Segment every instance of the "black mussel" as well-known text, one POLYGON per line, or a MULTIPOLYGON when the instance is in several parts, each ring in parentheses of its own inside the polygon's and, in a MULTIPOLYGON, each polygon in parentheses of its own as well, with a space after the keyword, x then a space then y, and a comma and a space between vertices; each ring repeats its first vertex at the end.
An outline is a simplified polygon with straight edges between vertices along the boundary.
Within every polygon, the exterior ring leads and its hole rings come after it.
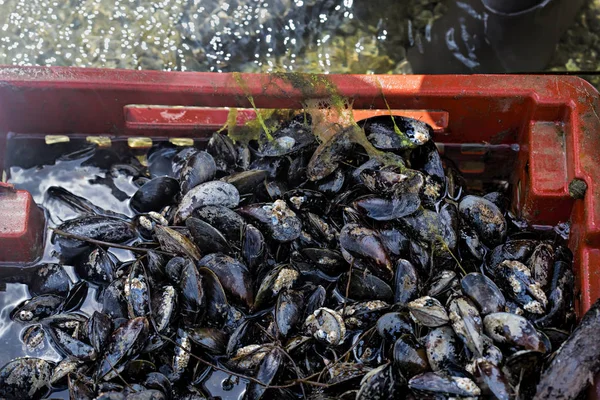
POLYGON ((476 397, 481 394, 481 390, 472 379, 467 377, 446 375, 439 372, 426 372, 410 379, 408 383, 408 387, 415 392, 425 396, 443 396, 476 397))
POLYGON ((273 304, 276 298, 283 289, 289 289, 293 287, 300 275, 298 271, 294 268, 281 265, 274 268, 267 273, 260 284, 255 298, 254 309, 259 310, 265 307, 273 304))
POLYGON ((117 367, 120 363, 135 356, 142 350, 148 336, 149 327, 148 320, 143 317, 138 317, 128 321, 118 329, 112 333, 106 352, 97 370, 96 375, 98 379, 110 380, 110 376, 115 375, 113 368, 117 367))
POLYGON ((111 254, 103 249, 98 247, 90 252, 89 256, 79 262, 75 263, 75 271, 80 278, 99 285, 106 285, 111 283, 115 276, 115 263, 111 254))
POLYGON ((519 387, 519 391, 522 395, 532 398, 535 393, 535 387, 539 379, 541 367, 543 363, 544 354, 537 351, 527 350, 520 350, 507 357, 502 367, 502 371, 505 376, 513 387, 519 387))
POLYGON ((484 355, 485 345, 485 339, 482 339, 483 335, 483 323, 477 307, 467 298, 463 296, 451 300, 448 307, 450 321, 456 335, 462 340, 465 345, 473 354, 480 355, 484 355))
POLYGON ((239 142, 235 144, 235 146, 237 152, 237 156, 236 163, 238 167, 244 170, 248 169, 251 162, 252 157, 252 153, 249 146, 244 143, 239 142))
POLYGON ((223 181, 232 184, 238 191, 240 195, 243 195, 255 193, 259 187, 264 184, 264 183, 267 178, 267 172, 259 169, 255 169, 236 173, 229 175, 221 179, 223 181))
POLYGON ((345 173, 340 169, 335 169, 334 173, 323 179, 318 181, 314 182, 314 188, 320 192, 330 196, 334 195, 340 192, 344 185, 345 181, 345 173))
POLYGON ((348 304, 340 310, 338 310, 342 315, 347 328, 355 330, 363 330, 373 326, 380 318, 384 313, 390 309, 390 305, 388 303, 378 300, 371 300, 373 301, 357 302, 359 303, 348 304))
POLYGON ((469 273, 461 281, 462 292, 472 300, 479 308, 481 315, 485 315, 503 311, 506 302, 503 294, 493 281, 484 275, 477 273, 469 273))
POLYGON ((427 355, 425 350, 411 334, 403 334, 395 341, 393 348, 393 359, 395 364, 406 378, 410 378, 418 374, 425 372, 428 368, 428 362, 427 355))
MULTIPOLYGON (((446 177, 441 158, 435 144, 433 141, 429 141, 411 152, 410 157, 411 167, 421 171, 433 178, 436 182, 445 183, 446 177)), ((441 185, 441 194, 443 194, 445 188, 441 185)))
POLYGON ((505 211, 507 211, 506 210, 508 206, 508 200, 506 196, 502 193, 500 192, 491 192, 484 195, 483 198, 495 204, 500 210, 505 211))
POLYGON ((169 379, 163 374, 159 372, 149 372, 146 376, 143 382, 145 388, 158 390, 165 395, 167 399, 172 399, 173 392, 172 389, 172 385, 169 379))
POLYGON ((11 311, 10 316, 11 319, 22 323, 26 323, 35 322, 52 315, 57 314, 62 311, 62 306, 64 301, 64 297, 48 294, 46 295, 40 295, 24 301, 18 305, 11 311))
MULTIPOLYGON (((92 381, 88 379, 83 378, 74 374, 70 374, 67 378, 68 382, 69 398, 71 399, 84 400, 91 400, 96 398, 92 389, 92 381)), ((111 400, 115 400, 112 397, 111 400)))
POLYGON ((173 171, 172 163, 179 150, 179 149, 169 142, 162 142, 152 146, 147 155, 149 172, 152 177, 165 176, 174 176, 173 171))
POLYGON ((414 213, 400 219, 400 221, 410 235, 415 238, 424 242, 432 244, 439 244, 449 249, 455 249, 457 241, 457 234, 453 226, 449 225, 445 219, 442 219, 441 215, 433 211, 426 209, 420 209, 414 213))
POLYGON ((443 305, 435 298, 428 296, 423 296, 408 303, 407 306, 413 319, 419 324, 429 327, 436 327, 447 324, 449 321, 448 315, 443 305))
POLYGON ((503 244, 495 247, 488 255, 486 265, 488 271, 494 276, 497 268, 504 260, 514 261, 518 261, 522 263, 526 263, 537 244, 537 241, 526 239, 520 239, 518 240, 510 240, 503 244))
POLYGON ((294 240, 300 236, 302 227, 301 221, 291 209, 287 205, 285 201, 281 200, 277 200, 272 203, 253 204, 239 208, 238 212, 244 216, 249 218, 254 221, 270 235, 275 241, 282 242, 289 242, 294 240))
POLYGON ((165 276, 165 266, 167 262, 166 257, 154 251, 146 251, 146 257, 143 261, 145 267, 149 276, 154 279, 163 279, 165 276))
POLYGON ((195 244, 201 253, 221 252, 226 253, 231 253, 232 251, 227 240, 220 231, 219 231, 211 225, 197 218, 191 217, 186 220, 185 224, 191 235, 195 244))
POLYGON ((421 202, 418 195, 414 193, 401 193, 395 195, 389 199, 370 195, 362 197, 354 201, 353 207, 375 221, 388 221, 397 219, 414 213, 420 206, 421 202))
POLYGON ((341 390, 343 390, 349 386, 353 387, 359 384, 365 374, 372 369, 362 364, 347 362, 338 362, 333 364, 327 368, 328 376, 326 392, 329 393, 337 393, 341 390))
POLYGON ((195 344, 199 346, 208 353, 216 355, 225 354, 228 342, 228 338, 221 330, 214 328, 191 328, 188 332, 190 340, 195 344))
POLYGON ((280 292, 275 308, 275 319, 278 331, 282 337, 287 337, 288 335, 301 319, 303 317, 304 299, 303 293, 292 290, 286 290, 281 292, 280 292))
POLYGON ((396 271, 394 281, 394 303, 403 305, 416 298, 419 291, 419 278, 417 274, 417 271, 410 261, 403 259, 399 259, 396 263, 396 271))
POLYGON ((192 189, 200 184, 213 180, 217 171, 217 167, 214 159, 208 152, 202 151, 198 151, 189 157, 182 168, 179 174, 179 181, 181 185, 181 191, 184 195, 192 189))
POLYGON ((484 317, 483 323, 487 334, 496 342, 502 344, 507 344, 518 347, 525 350, 532 350, 544 353, 548 350, 544 341, 533 325, 528 320, 521 316, 510 313, 500 312, 490 314, 484 317))
POLYGON ((345 295, 347 288, 348 297, 355 300, 379 300, 388 302, 392 302, 394 294, 389 284, 381 279, 365 270, 354 269, 350 274, 346 273, 341 275, 338 282, 338 287, 343 294, 345 295))
POLYGON ((301 252, 310 262, 326 274, 334 276, 348 270, 348 265, 342 255, 338 251, 324 248, 304 248, 301 252))
POLYGON ((63 187, 52 186, 47 189, 46 196, 50 199, 57 200, 66 205, 70 208, 78 213, 82 216, 86 214, 91 215, 95 214, 98 215, 105 215, 124 219, 128 219, 125 215, 101 208, 88 200, 72 193, 63 187))
POLYGON ((334 172, 338 168, 339 164, 349 153, 353 146, 350 138, 353 127, 349 128, 343 129, 336 133, 328 140, 319 145, 313 154, 309 162, 307 169, 307 177, 312 181, 317 181, 325 178, 334 172))
POLYGON ((399 398, 403 392, 403 388, 406 384, 405 378, 390 364, 384 364, 369 372, 364 376, 361 382, 359 391, 356 395, 356 400, 383 399, 392 399, 399 398))
POLYGON ((124 318, 127 314, 127 303, 123 293, 125 279, 114 279, 111 283, 104 291, 103 296, 103 306, 102 311, 114 319, 119 318, 124 318))
MULTIPOLYGON (((58 231, 66 232, 68 234, 111 243, 123 243, 135 238, 135 234, 129 222, 113 217, 90 215, 67 221, 57 227, 58 231)), ((62 261, 69 263, 74 260, 91 247, 88 243, 74 238, 60 235, 55 232, 53 238, 53 242, 57 244, 60 249, 60 257, 62 261)))
POLYGON ((256 378, 260 383, 253 382, 249 385, 246 393, 245 394, 245 398, 249 400, 258 400, 262 398, 267 388, 274 380, 280 368, 283 361, 283 351, 275 346, 266 355, 261 362, 256 373, 256 378))
POLYGON ((290 163, 287 157, 275 158, 270 158, 267 157, 255 159, 250 165, 248 170, 257 170, 266 171, 268 180, 274 180, 278 179, 285 180, 287 179, 287 173, 289 170, 290 163))
POLYGON ((130 318, 145 316, 149 314, 150 310, 150 290, 149 283, 141 265, 141 261, 136 261, 132 266, 128 276, 125 277, 124 284, 124 289, 123 293, 127 302, 128 314, 130 318))
POLYGON ((242 371, 248 371, 255 370, 260 364, 267 354, 272 350, 273 346, 272 344, 263 344, 265 345, 252 344, 239 348, 233 353, 228 362, 234 369, 242 371))
POLYGON ((65 357, 59 362, 53 370, 50 380, 50 384, 54 387, 59 387, 63 386, 66 382, 68 376, 76 371, 83 363, 77 359, 69 357, 65 357))
POLYGON ((144 389, 128 394, 125 400, 168 400, 167 396, 163 392, 159 390, 153 389, 144 389))
POLYGON ((185 264, 189 261, 182 257, 174 257, 169 260, 165 266, 165 273, 172 284, 178 285, 181 279, 181 273, 185 264))
POLYGON ((330 245, 336 244, 335 243, 339 237, 339 233, 332 223, 312 212, 307 212, 305 215, 307 224, 304 225, 309 231, 312 235, 330 245))
POLYGON ((504 261, 498 266, 496 276, 498 284, 504 289, 506 294, 520 304, 525 311, 535 314, 544 314, 547 303, 547 298, 539 283, 533 280, 531 273, 528 267, 518 261, 504 261))
POLYGON ((463 225, 459 230, 459 240, 462 258, 477 260, 478 261, 482 261, 485 254, 485 250, 480 240, 478 235, 472 227, 463 225))
POLYGON ((249 269, 253 271, 261 264, 266 254, 267 245, 263 235, 260 230, 251 224, 247 224, 243 232, 242 245, 242 255, 249 269))
POLYGON ((426 351, 427 358, 432 370, 435 371, 446 370, 446 367, 450 365, 460 365, 461 361, 460 357, 461 351, 458 340, 453 330, 450 326, 443 326, 432 329, 425 338, 424 346, 426 351))
POLYGON ((311 314, 319 308, 323 307, 325 303, 326 297, 326 291, 323 286, 319 285, 311 294, 306 301, 305 312, 304 318, 311 314))
POLYGON ((232 298, 237 303, 248 307, 252 307, 254 300, 253 280, 249 270, 242 262, 229 256, 222 254, 214 253, 206 256, 198 261, 198 267, 205 267, 215 273, 224 289, 232 298))
POLYGON ((356 224, 347 224, 341 229, 339 241, 341 248, 352 256, 360 258, 368 261, 373 273, 385 280, 391 280, 394 274, 392 263, 386 250, 375 231, 356 224))
POLYGON ((446 297, 448 293, 450 293, 458 288, 458 281, 457 276, 455 272, 451 270, 441 270, 432 278, 427 294, 428 296, 435 297, 442 299, 446 297))
POLYGON ((105 348, 109 338, 113 330, 113 320, 106 314, 95 311, 87 322, 87 337, 97 354, 101 354, 105 348))
POLYGON ((195 260, 198 260, 202 257, 194 242, 185 235, 171 228, 160 226, 156 226, 156 237, 163 251, 170 252, 178 255, 190 257, 195 260))
POLYGON ((400 256, 401 254, 405 254, 408 252, 410 240, 400 229, 392 225, 388 225, 378 230, 380 240, 390 255, 400 256))
POLYGON ((258 150, 258 154, 262 157, 278 157, 293 153, 312 145, 316 144, 316 139, 312 132, 310 124, 310 117, 305 114, 292 119, 273 133, 273 139, 262 142, 258 150))
POLYGON ((475 361, 478 375, 485 384, 491 393, 499 400, 510 400, 513 396, 512 390, 508 381, 498 366, 484 359, 478 359, 475 361))
POLYGON ((414 329, 409 319, 407 314, 399 312, 391 312, 385 314, 378 319, 376 325, 377 332, 385 339, 392 344, 404 334, 414 334, 414 329))
POLYGON ((297 212, 305 212, 309 211, 316 212, 320 212, 325 209, 326 199, 324 195, 317 191, 306 189, 294 189, 284 193, 284 198, 293 210, 297 212))
POLYGON ((398 151, 413 149, 426 143, 432 138, 432 130, 430 126, 423 122, 415 119, 399 116, 377 116, 358 122, 362 126, 370 142, 378 149, 398 151))
POLYGON ((169 224, 166 218, 161 214, 157 212, 152 211, 147 213, 141 214, 137 214, 133 218, 133 224, 140 235, 144 239, 148 240, 152 240, 157 225, 167 226, 169 224))
POLYGON ((171 325, 171 323, 175 317, 177 312, 177 292, 174 286, 167 285, 152 291, 152 308, 156 330, 160 333, 164 333, 171 325))
POLYGON ((70 289, 65 299, 63 306, 63 310, 67 312, 72 311, 79 309, 85 300, 87 296, 89 287, 88 283, 84 281, 79 281, 70 289))
POLYGON ((177 151, 175 155, 172 159, 172 168, 173 174, 169 176, 180 177, 182 169, 184 168, 190 158, 200 151, 194 147, 185 147, 183 148, 176 148, 177 151))
POLYGON ((193 216, 205 221, 218 230, 230 241, 234 243, 239 243, 241 238, 245 223, 244 219, 238 214, 229 208, 221 206, 205 206, 194 211, 193 216))
POLYGON ((205 310, 205 296, 202 278, 193 262, 187 260, 183 266, 180 279, 180 290, 181 314, 185 317, 185 321, 190 325, 194 325, 200 321, 204 314, 205 310))
POLYGON ((274 181, 269 181, 265 182, 265 189, 268 196, 263 200, 269 201, 273 201, 279 199, 283 199, 283 195, 289 190, 285 182, 276 180, 274 181))
MULTIPOLYGON (((360 171, 359 176, 360 182, 364 184, 371 192, 381 194, 393 194, 400 185, 404 190, 404 185, 409 179, 413 179, 413 177, 419 177, 421 181, 424 181, 423 175, 416 172, 414 174, 404 174, 396 170, 382 169, 375 169, 367 168, 361 169, 360 167, 355 171, 360 171)), ((417 193, 420 191, 418 190, 412 193, 417 193)))
POLYGON ((132 197, 129 204, 132 209, 139 213, 154 211, 159 211, 166 206, 174 203, 180 190, 179 183, 176 179, 170 177, 165 176, 155 178, 145 183, 132 197))
POLYGON ((232 168, 235 167, 237 159, 237 151, 233 143, 229 137, 216 131, 212 136, 207 145, 206 151, 212 155, 216 164, 218 170, 227 171, 232 168))
POLYGON ((532 278, 539 283, 543 290, 547 290, 550 286, 551 281, 553 274, 552 270, 555 262, 554 249, 549 244, 541 243, 534 250, 527 263, 532 275, 532 278))
POLYGON ((28 289, 31 296, 35 296, 45 294, 53 294, 61 296, 64 296, 68 294, 70 280, 63 266, 58 264, 42 264, 34 267, 34 277, 28 284, 28 289))
POLYGON ((500 209, 493 203, 481 197, 469 195, 464 197, 459 204, 459 212, 461 217, 466 224, 472 227, 477 233, 482 242, 489 247, 493 247, 502 243, 506 237, 507 229, 507 223, 500 209))
POLYGON ((17 358, 4 365, 0 370, 0 396, 4 398, 13 399, 38 399, 43 397, 50 389, 50 380, 54 364, 45 360, 37 358, 17 358))
POLYGON ((309 334, 313 335, 316 339, 330 345, 337 346, 343 343, 346 335, 346 329, 344 321, 341 315, 337 312, 328 308, 323 307, 318 309, 308 316, 304 323, 305 328, 309 334))
POLYGON ((57 328, 49 327, 47 331, 52 339, 52 343, 58 351, 66 356, 69 356, 82 361, 90 361, 95 360, 98 354, 94 348, 90 345, 73 337, 65 331, 57 328))
POLYGON ((185 221, 191 215, 194 210, 204 206, 221 206, 229 208, 235 208, 239 203, 240 199, 240 195, 236 187, 227 182, 219 181, 210 181, 201 184, 193 188, 183 196, 175 213, 175 224, 185 221))
POLYGON ((225 319, 230 308, 225 291, 216 274, 211 270, 207 268, 199 268, 198 271, 203 281, 203 285, 206 301, 206 319, 207 323, 219 326, 225 319))
POLYGON ((168 376, 172 381, 176 381, 180 379, 188 367, 190 363, 192 347, 192 342, 188 331, 182 329, 178 329, 176 339, 176 343, 171 364, 172 373, 168 376))

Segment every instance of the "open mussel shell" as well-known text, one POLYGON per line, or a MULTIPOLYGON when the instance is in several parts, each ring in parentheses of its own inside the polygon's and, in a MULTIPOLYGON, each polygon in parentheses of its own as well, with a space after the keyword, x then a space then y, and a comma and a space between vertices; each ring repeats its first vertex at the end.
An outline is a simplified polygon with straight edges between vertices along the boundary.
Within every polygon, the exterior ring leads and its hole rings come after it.
POLYGON ((145 183, 132 197, 129 204, 132 209, 139 213, 143 213, 153 211, 159 211, 164 207, 175 202, 176 198, 180 190, 179 183, 176 179, 166 176, 155 178, 145 183))
POLYGON ((0 370, 0 397, 11 399, 38 399, 44 396, 50 390, 50 380, 54 364, 48 361, 37 358, 17 358, 4 365, 0 370))

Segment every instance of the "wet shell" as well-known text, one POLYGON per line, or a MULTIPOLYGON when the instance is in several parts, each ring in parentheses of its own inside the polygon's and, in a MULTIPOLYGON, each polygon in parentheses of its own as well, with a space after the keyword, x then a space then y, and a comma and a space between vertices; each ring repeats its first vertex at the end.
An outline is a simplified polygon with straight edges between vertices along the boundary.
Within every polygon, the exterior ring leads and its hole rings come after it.
POLYGON ((0 370, 0 396, 5 398, 14 399, 34 399, 41 398, 48 390, 50 386, 50 379, 52 374, 53 364, 42 359, 36 358, 17 358, 4 365, 0 370))
POLYGON ((445 324, 449 322, 448 314, 442 304, 436 299, 428 296, 424 296, 408 303, 407 306, 410 311, 412 318, 419 324, 429 327, 437 327, 445 324))
POLYGON ((507 223, 500 209, 493 203, 483 198, 469 195, 464 197, 459 204, 459 214, 466 224, 473 227, 482 241, 489 247, 497 245, 503 242, 506 236, 507 230, 507 223))
POLYGON ((184 195, 192 189, 200 184, 210 181, 216 176, 217 168, 214 158, 207 152, 203 151, 198 151, 188 158, 180 172, 179 177, 181 185, 181 191, 184 195))
POLYGON ((312 314, 308 316, 304 324, 309 334, 313 335, 318 340, 331 345, 336 346, 343 343, 346 333, 346 328, 343 319, 336 311, 324 307, 318 309, 312 314))
POLYGON ((204 206, 221 206, 229 208, 234 208, 239 204, 240 198, 238 190, 232 185, 228 183, 220 181, 210 181, 201 184, 191 189, 181 200, 175 214, 175 223, 180 223, 184 221, 191 215, 194 210, 204 206))
POLYGON ((460 351, 458 340, 452 328, 448 326, 441 326, 430 331, 425 338, 425 347, 428 361, 433 371, 445 370, 448 365, 460 365, 460 351))
POLYGON ((300 236, 302 225, 301 221, 297 217, 295 213, 288 207, 285 201, 281 200, 277 200, 273 203, 254 204, 242 207, 238 210, 239 213, 253 220, 260 226, 275 240, 279 242, 289 242, 294 240, 300 236))
POLYGON ((155 178, 145 183, 132 197, 129 204, 132 209, 139 213, 144 213, 152 211, 159 211, 164 207, 175 202, 175 198, 178 194, 180 189, 178 181, 170 177, 163 176, 155 178))
POLYGON ((505 343, 519 347, 525 350, 532 350, 542 352, 546 352, 547 348, 539 334, 531 323, 523 317, 509 313, 494 313, 486 316, 483 321, 486 333, 495 341, 499 343, 505 343))
POLYGON ((504 310, 505 300, 504 296, 500 290, 492 280, 481 274, 477 273, 470 273, 461 280, 461 285, 463 293, 469 297, 470 297, 480 310, 482 315, 486 315, 492 313, 499 312, 504 310))
POLYGON ((391 261, 387 253, 376 232, 372 230, 356 224, 347 224, 341 229, 339 241, 342 249, 355 257, 361 258, 369 261, 372 268, 373 273, 385 280, 391 280, 393 277, 393 269, 391 261))

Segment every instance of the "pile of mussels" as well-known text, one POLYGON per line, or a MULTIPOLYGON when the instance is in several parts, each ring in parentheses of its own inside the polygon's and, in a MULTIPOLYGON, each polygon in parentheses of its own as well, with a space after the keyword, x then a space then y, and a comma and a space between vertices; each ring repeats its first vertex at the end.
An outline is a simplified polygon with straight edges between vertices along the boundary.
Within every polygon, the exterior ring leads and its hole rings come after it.
MULTIPOLYGON (((59 225, 52 235, 61 265, 47 264, 41 271, 37 293, 14 309, 10 318, 23 325, 23 342, 32 349, 46 337, 63 357, 58 364, 38 358, 18 358, 0 369, 0 397, 39 398, 67 386, 72 399, 202 399, 208 396, 200 383, 209 371, 219 370, 231 377, 223 382, 224 393, 236 382, 246 382, 244 399, 497 398, 532 398, 548 364, 575 327, 572 255, 557 235, 540 234, 510 214, 504 194, 467 195, 465 182, 450 163, 444 167, 428 125, 408 118, 375 117, 340 131, 321 144, 312 133, 310 118, 300 116, 286 122, 267 139, 241 144, 215 132, 205 150, 159 144, 149 149, 147 167, 133 164, 126 167, 140 187, 130 200, 133 218, 107 210, 61 188, 53 187, 48 192, 80 215, 59 225), (89 316, 79 310, 89 284, 97 286, 102 310, 89 316), (62 265, 72 266, 81 281, 73 286, 58 278, 62 265), (138 255, 134 261, 120 262, 110 248, 128 248, 138 255), (369 152, 354 140, 358 129, 372 145, 369 152)), ((544 388, 552 396, 574 397, 581 390, 559 380, 544 388)), ((574 355, 562 364, 586 364, 574 355)), ((582 325, 576 332, 591 333, 582 325)))

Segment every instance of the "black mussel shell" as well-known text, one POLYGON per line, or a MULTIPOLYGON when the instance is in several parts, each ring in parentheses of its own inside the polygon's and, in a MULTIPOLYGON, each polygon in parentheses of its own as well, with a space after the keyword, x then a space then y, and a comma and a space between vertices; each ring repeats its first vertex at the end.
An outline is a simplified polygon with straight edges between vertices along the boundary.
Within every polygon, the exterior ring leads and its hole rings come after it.
POLYGON ((87 338, 98 354, 102 354, 108 342, 109 337, 113 330, 113 321, 109 315, 95 311, 87 322, 87 338))
POLYGON ((17 358, 4 365, 0 370, 0 397, 11 399, 40 399, 50 390, 50 380, 54 364, 48 361, 37 358, 17 358))
POLYGON ((343 129, 336 133, 331 138, 320 145, 313 154, 309 162, 307 169, 307 177, 312 181, 322 180, 334 172, 338 168, 339 164, 349 153, 353 146, 350 139, 352 128, 343 129))
POLYGON ((479 308, 482 315, 486 315, 491 313, 503 311, 506 302, 503 294, 493 281, 484 275, 477 273, 469 273, 461 281, 462 292, 473 300, 473 301, 479 308))
POLYGON ((397 304, 405 304, 417 297, 419 286, 419 281, 417 271, 410 261, 403 259, 399 259, 396 264, 394 290, 394 302, 397 304))
POLYGON ((341 229, 339 240, 341 248, 353 256, 367 261, 375 274, 387 281, 393 279, 393 269, 391 261, 376 231, 366 228, 356 224, 347 224, 341 229))
POLYGON ((218 230, 230 241, 234 243, 239 243, 245 224, 244 219, 238 214, 229 208, 221 206, 204 206, 194 211, 193 216, 206 222, 218 230))
POLYGON ((292 290, 285 290, 279 294, 275 309, 275 319, 278 331, 282 337, 287 337, 288 335, 301 319, 303 315, 304 301, 304 295, 300 292, 292 290))
POLYGON ((75 264, 75 271, 81 279, 100 285, 108 285, 115 279, 115 264, 111 254, 103 249, 98 247, 90 252, 87 258, 75 264))
POLYGON ((215 355, 225 354, 228 341, 228 337, 220 330, 215 328, 193 328, 188 331, 190 339, 193 343, 199 346, 204 350, 215 355))
POLYGON ((139 213, 154 211, 159 211, 164 207, 175 202, 175 199, 180 190, 179 183, 176 179, 164 176, 166 177, 158 177, 151 180, 144 184, 132 197, 130 201, 130 207, 135 211, 139 213))
POLYGON ((424 372, 428 369, 428 362, 425 350, 418 342, 414 336, 410 334, 403 334, 395 341, 393 349, 393 359, 395 364, 406 378, 411 378, 411 377, 424 372))
POLYGON ((267 244, 261 231, 251 224, 247 224, 244 229, 242 243, 242 254, 247 265, 250 270, 253 271, 261 264, 266 254, 267 248, 267 244))
POLYGON ((423 122, 415 119, 399 116, 377 116, 359 122, 359 126, 362 126, 369 141, 377 148, 383 150, 390 150, 397 151, 413 149, 426 143, 432 138, 432 130, 430 126, 423 122))
POLYGON ((287 205, 283 200, 277 200, 273 203, 267 203, 253 204, 239 208, 237 212, 251 219, 255 222, 269 234, 273 240, 284 243, 292 241, 299 237, 301 233, 302 224, 300 220, 292 210, 287 205))
POLYGON ((228 253, 233 252, 227 240, 220 231, 219 231, 211 225, 197 218, 190 217, 186 221, 186 226, 189 230, 194 242, 201 253, 219 252, 228 253))
POLYGON ((202 183, 213 180, 217 171, 217 167, 214 159, 208 152, 202 151, 198 151, 189 157, 182 168, 179 175, 179 180, 181 184, 181 192, 185 194, 195 187, 202 183))
POLYGON ((396 312, 391 312, 383 315, 377 320, 376 327, 378 333, 391 344, 405 334, 414 334, 414 329, 406 313, 396 312))
POLYGON ((353 207, 364 214, 368 217, 377 221, 390 221, 412 214, 420 207, 421 203, 418 194, 412 193, 404 193, 396 195, 390 199, 369 195, 358 199, 353 203, 353 207))
POLYGON ((65 299, 64 297, 49 294, 47 295, 40 295, 24 301, 15 307, 10 314, 10 318, 13 320, 24 323, 36 322, 42 319, 61 312, 63 303, 65 299))
POLYGON ((391 288, 387 283, 376 276, 366 271, 362 271, 358 269, 353 269, 350 279, 348 279, 348 273, 342 274, 339 279, 338 283, 338 287, 341 293, 346 294, 346 288, 348 288, 348 297, 355 300, 380 300, 392 303, 394 294, 391 288))
POLYGON ((73 311, 79 309, 85 300, 87 296, 89 287, 88 283, 84 281, 79 281, 70 289, 65 299, 63 307, 64 311, 73 311))
POLYGON ((505 240, 507 232, 507 223, 505 218, 500 209, 493 203, 481 197, 468 195, 464 197, 459 204, 459 212, 462 219, 466 224, 472 227, 477 233, 482 242, 489 247, 492 247, 500 244, 505 240))
POLYGON ((181 312, 185 318, 187 323, 192 326, 200 322, 205 312, 205 295, 203 285, 202 278, 193 262, 187 260, 183 266, 180 278, 180 290, 181 312))
POLYGON ((231 184, 236 187, 241 196, 243 195, 255 193, 259 187, 263 186, 268 174, 266 171, 257 169, 253 170, 244 171, 232 174, 222 178, 223 181, 231 184))
POLYGON ((243 263, 227 255, 214 253, 207 255, 198 262, 198 267, 205 267, 215 273, 226 292, 228 292, 232 299, 239 304, 249 307, 252 307, 254 300, 253 280, 249 270, 243 263))
POLYGON ((29 294, 33 296, 45 294, 55 294, 60 296, 64 296, 68 294, 70 280, 67 273, 61 264, 43 264, 34 267, 33 279, 31 279, 28 285, 29 294))
POLYGON ((108 380, 107 375, 122 362, 135 356, 142 350, 148 336, 149 327, 148 320, 143 317, 138 317, 128 321, 122 326, 112 333, 106 352, 97 370, 96 375, 97 379, 103 379, 108 380))

